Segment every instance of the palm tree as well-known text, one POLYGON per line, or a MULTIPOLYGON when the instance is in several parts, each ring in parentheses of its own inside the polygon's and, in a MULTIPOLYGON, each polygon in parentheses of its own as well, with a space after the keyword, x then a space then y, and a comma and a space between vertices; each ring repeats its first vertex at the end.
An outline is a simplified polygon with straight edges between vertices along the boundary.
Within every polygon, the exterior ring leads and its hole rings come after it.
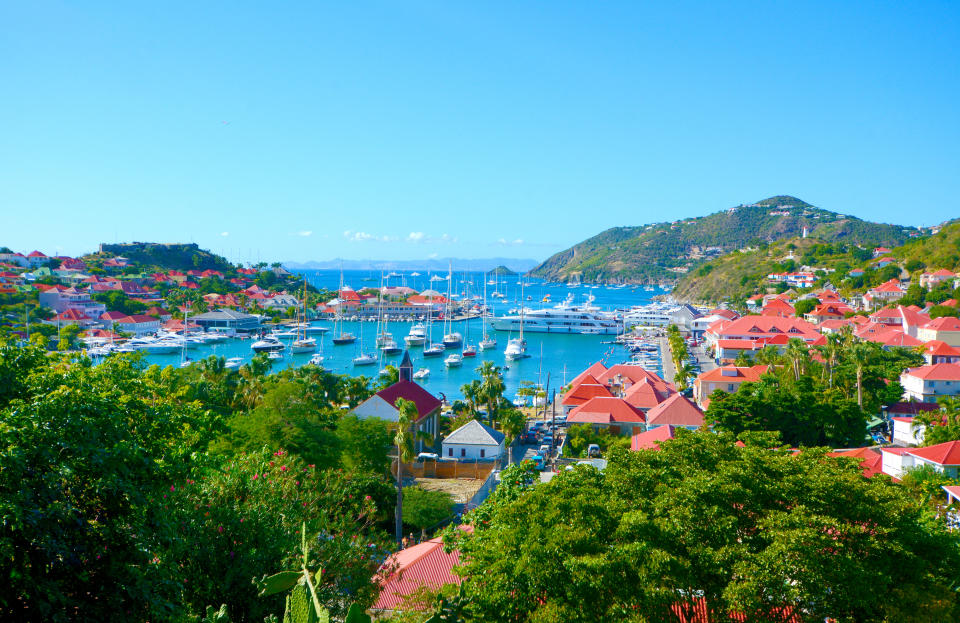
POLYGON ((522 412, 517 409, 506 409, 500 421, 501 431, 505 433, 508 453, 508 464, 512 464, 512 443, 515 437, 522 431, 526 421, 522 412))
POLYGON ((694 371, 694 367, 688 363, 682 363, 677 365, 675 370, 674 381, 677 386, 678 390, 682 391, 686 389, 688 380, 694 371))
POLYGON ((402 471, 404 464, 414 460, 414 436, 413 429, 418 413, 417 408, 414 402, 399 398, 395 405, 398 409, 398 420, 394 438, 394 444, 397 449, 397 470, 396 474, 397 500, 395 518, 395 536, 398 544, 402 543, 403 531, 402 527, 403 477, 402 471))
POLYGON ((478 405, 483 397, 483 393, 482 384, 480 380, 475 379, 470 382, 462 385, 461 390, 472 414, 476 415, 478 405))
POLYGON ((796 338, 789 339, 785 354, 791 362, 796 380, 800 379, 801 374, 805 372, 805 364, 806 360, 809 356, 808 347, 804 341, 796 338))
POLYGON ((862 390, 863 374, 866 368, 873 362, 875 351, 871 344, 863 342, 857 342, 850 347, 847 356, 854 367, 856 372, 857 402, 862 410, 863 404, 863 394, 862 390))
POLYGON ((506 388, 503 379, 500 368, 488 361, 484 361, 482 366, 478 370, 482 377, 481 386, 482 396, 487 406, 488 412, 488 417, 491 422, 496 418, 500 401, 506 388))
POLYGON ((834 374, 834 370, 843 347, 843 338, 840 334, 832 333, 827 336, 827 343, 821 346, 816 347, 817 352, 819 352, 824 359, 825 367, 828 377, 828 387, 833 387, 834 374))

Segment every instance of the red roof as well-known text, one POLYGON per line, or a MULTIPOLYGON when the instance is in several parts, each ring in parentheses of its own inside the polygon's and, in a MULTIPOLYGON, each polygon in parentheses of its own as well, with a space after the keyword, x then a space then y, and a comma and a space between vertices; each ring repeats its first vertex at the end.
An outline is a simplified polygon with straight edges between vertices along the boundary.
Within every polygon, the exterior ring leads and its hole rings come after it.
POLYGON ((91 319, 82 312, 72 308, 64 311, 56 316, 56 320, 67 321, 78 321, 89 320, 91 319))
POLYGON ((900 347, 911 348, 923 345, 923 342, 911 336, 898 331, 893 331, 888 334, 884 334, 880 337, 884 338, 880 342, 883 346, 890 347, 900 347))
POLYGON ((439 537, 401 550, 391 555, 384 564, 385 569, 395 568, 389 576, 378 578, 382 583, 382 590, 372 608, 379 610, 396 610, 404 603, 405 599, 425 587, 435 590, 446 584, 460 585, 462 579, 452 573, 453 567, 459 564, 459 553, 456 549, 448 553, 444 551, 443 539, 439 537))
POLYGON ((690 426, 703 426, 703 412, 693 403, 681 394, 677 393, 668 398, 663 402, 647 412, 647 426, 663 425, 690 426))
POLYGON ((662 386, 660 390, 657 389, 656 384, 649 379, 643 379, 642 381, 634 384, 624 393, 623 399, 632 407, 646 411, 655 407, 665 400, 672 392, 669 388, 662 386))
POLYGON ((156 323, 159 321, 155 318, 144 314, 133 314, 117 321, 121 323, 128 324, 156 323))
POLYGON ((960 350, 940 340, 931 340, 924 345, 924 352, 929 355, 934 356, 960 357, 960 350))
POLYGON ((871 292, 884 293, 901 293, 903 289, 898 279, 894 278, 872 289, 871 292))
POLYGON ((647 431, 634 434, 631 439, 631 450, 636 451, 644 449, 659 450, 661 441, 674 438, 676 426, 666 425, 647 431))
POLYGON ((100 315, 100 319, 104 320, 117 321, 126 318, 126 314, 118 311, 107 311, 100 315))
POLYGON ((602 362, 598 361, 593 364, 588 368, 572 380, 570 384, 573 387, 583 382, 586 377, 589 376, 598 379, 607 371, 607 367, 602 362))
POLYGON ((612 395, 605 385, 601 385, 593 376, 588 376, 584 382, 576 386, 567 393, 563 398, 561 402, 562 405, 580 405, 597 396, 612 397, 612 395))
POLYGON ((769 367, 765 365, 747 366, 738 366, 728 365, 715 368, 699 375, 696 380, 700 381, 736 383, 747 382, 755 382, 759 381, 761 376, 768 371, 769 367))
POLYGON ((30 258, 46 258, 47 256, 43 253, 37 250, 32 251, 27 257, 30 258))
POLYGON ((765 304, 760 314, 767 316, 778 316, 789 317, 794 315, 795 311, 794 307, 782 299, 776 298, 765 304))
POLYGON ((906 369, 902 374, 926 380, 960 380, 960 364, 941 363, 906 369))
POLYGON ((613 397, 595 397, 583 404, 578 406, 571 411, 567 419, 567 423, 602 423, 606 424, 627 423, 641 423, 645 421, 643 414, 629 405, 625 400, 613 397))
POLYGON ((960 331, 960 319, 955 317, 945 316, 930 321, 921 328, 928 330, 957 332, 960 331))
POLYGON ((860 459, 860 466, 864 476, 869 478, 878 473, 882 473, 882 454, 869 448, 858 448, 850 450, 842 450, 828 453, 828 456, 835 457, 840 457, 860 459))
POLYGON ((941 405, 934 403, 908 402, 897 402, 889 406, 887 412, 892 416, 899 415, 913 416, 921 412, 930 411, 936 411, 942 409, 941 405))
POLYGON ((908 454, 942 465, 949 466, 960 466, 960 441, 951 441, 932 446, 921 448, 912 448, 908 449, 908 454))
POLYGON ((707 315, 713 315, 722 317, 731 320, 733 320, 739 317, 739 314, 731 310, 727 309, 718 308, 709 312, 707 315))
POLYGON ((640 366, 634 365, 617 364, 611 367, 596 377, 601 383, 610 385, 611 383, 615 383, 618 377, 623 379, 624 386, 628 387, 645 379, 648 379, 658 391, 671 391, 674 389, 656 374, 646 370, 640 366))
POLYGON ((376 393, 389 404, 395 407, 397 399, 401 398, 412 401, 416 404, 418 413, 418 421, 431 414, 434 410, 439 409, 442 402, 418 384, 412 381, 402 380, 376 393))

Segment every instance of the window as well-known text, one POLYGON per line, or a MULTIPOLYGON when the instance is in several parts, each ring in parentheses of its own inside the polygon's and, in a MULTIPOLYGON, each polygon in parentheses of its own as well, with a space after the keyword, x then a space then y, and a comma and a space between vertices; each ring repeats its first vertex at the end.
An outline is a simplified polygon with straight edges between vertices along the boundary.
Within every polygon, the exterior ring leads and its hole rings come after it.
POLYGON ((460 451, 460 456, 465 458, 466 452, 465 448, 461 448, 460 451))
POLYGON ((449 448, 448 451, 448 456, 452 457, 453 455, 453 448, 449 448))
POLYGON ((485 449, 481 449, 480 452, 480 457, 483 458, 485 457, 485 449))
POLYGON ((728 392, 733 393, 735 392, 734 385, 735 384, 728 384, 728 392))

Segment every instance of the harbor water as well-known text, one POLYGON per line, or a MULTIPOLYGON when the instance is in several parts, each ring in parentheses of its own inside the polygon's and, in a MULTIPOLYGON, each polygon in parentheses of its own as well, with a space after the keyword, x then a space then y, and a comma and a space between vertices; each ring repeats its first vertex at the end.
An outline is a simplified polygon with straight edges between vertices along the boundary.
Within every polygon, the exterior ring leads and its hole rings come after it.
MULTIPOLYGON (((614 342, 615 335, 573 335, 524 332, 529 358, 508 362, 503 354, 509 338, 518 336, 502 331, 487 330, 498 341, 496 349, 477 352, 476 357, 465 357, 461 367, 449 368, 443 363, 447 353, 440 357, 423 358, 423 347, 410 347, 409 352, 415 369, 426 368, 430 370, 429 377, 419 381, 434 394, 452 401, 462 397, 461 386, 478 377, 476 370, 484 361, 491 361, 502 368, 508 397, 513 397, 523 381, 547 386, 549 376, 549 391, 556 390, 598 360, 610 365, 628 360, 628 353, 614 342)), ((338 346, 333 344, 333 321, 319 320, 311 323, 331 330, 323 334, 314 333, 325 368, 335 373, 376 378, 381 368, 389 364, 398 365, 402 355, 386 357, 375 348, 377 322, 343 321, 343 330, 354 333, 358 338, 357 343, 338 346), (379 355, 378 363, 366 366, 353 366, 352 359, 361 353, 362 340, 362 352, 379 355)), ((665 293, 662 289, 647 290, 640 286, 583 286, 547 283, 525 278, 523 290, 525 307, 535 309, 554 306, 573 294, 575 304, 583 304, 591 294, 594 298, 592 305, 608 311, 649 303, 653 295, 665 293)), ((224 342, 202 345, 188 351, 189 358, 196 360, 212 355, 228 358, 239 357, 248 362, 252 356, 251 339, 230 339, 224 342)), ((498 317, 517 307, 520 300, 518 277, 498 278, 497 291, 504 293, 504 298, 492 298, 495 285, 488 285, 487 304, 498 317)), ((479 273, 455 273, 451 290, 466 298, 483 294, 483 275, 479 273)), ((447 281, 431 280, 431 274, 412 276, 408 274, 388 279, 391 286, 406 285, 420 292, 429 287, 446 295, 447 281)), ((345 271, 343 283, 357 290, 379 286, 380 276, 367 271, 345 271)), ((302 271, 308 282, 317 287, 336 291, 340 278, 340 271, 302 271)), ((482 321, 478 317, 453 323, 453 329, 464 335, 464 343, 477 345, 482 336, 482 321)), ((391 321, 385 327, 402 348, 412 322, 391 321)), ((282 360, 274 362, 273 368, 305 365, 312 354, 291 354, 288 347, 282 360)), ((178 366, 181 354, 151 354, 146 356, 148 363, 178 366)), ((431 327, 432 342, 441 342, 444 328, 442 322, 434 322, 431 327)))

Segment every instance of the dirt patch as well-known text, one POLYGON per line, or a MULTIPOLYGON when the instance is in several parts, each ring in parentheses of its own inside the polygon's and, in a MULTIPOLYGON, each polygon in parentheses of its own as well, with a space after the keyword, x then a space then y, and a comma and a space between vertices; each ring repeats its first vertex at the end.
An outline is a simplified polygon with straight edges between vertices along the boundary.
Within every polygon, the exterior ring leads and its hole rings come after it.
POLYGON ((483 479, 460 478, 454 479, 417 478, 415 483, 425 490, 442 491, 448 493, 455 502, 460 504, 464 504, 472 498, 484 483, 483 479))

